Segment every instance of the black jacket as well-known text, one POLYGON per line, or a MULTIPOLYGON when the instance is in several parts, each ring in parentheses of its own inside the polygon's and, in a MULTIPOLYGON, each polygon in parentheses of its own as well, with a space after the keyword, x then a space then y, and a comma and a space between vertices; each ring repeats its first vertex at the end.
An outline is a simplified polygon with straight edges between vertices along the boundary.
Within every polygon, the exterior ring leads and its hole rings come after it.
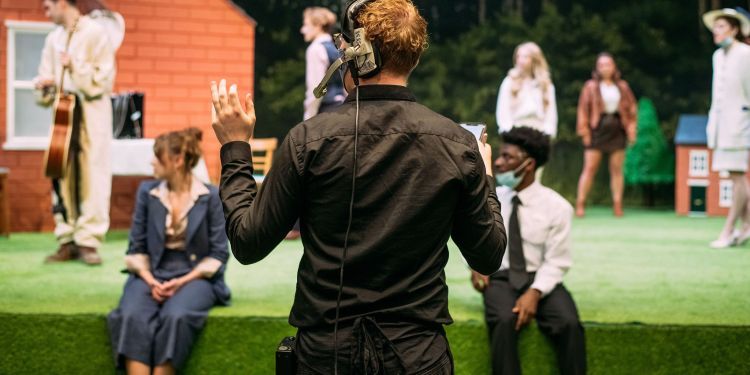
MULTIPOLYGON (((471 268, 488 275, 499 269, 506 245, 506 235, 492 178, 487 176, 474 136, 452 121, 417 103, 412 93, 405 86, 361 86, 358 152, 358 167, 352 225, 345 267, 340 316, 343 323, 368 314, 380 321, 404 321, 427 325, 448 324, 452 322, 448 309, 448 291, 444 271, 449 255, 447 243, 451 236, 471 268)), ((243 264, 258 262, 275 248, 299 217, 304 251, 299 267, 296 295, 289 322, 299 328, 332 327, 334 322, 340 263, 347 225, 352 178, 356 103, 352 93, 343 104, 332 112, 318 115, 294 127, 276 152, 273 164, 259 191, 252 177, 251 150, 246 142, 230 142, 221 149, 222 173, 220 190, 227 222, 227 232, 234 256, 243 264)))

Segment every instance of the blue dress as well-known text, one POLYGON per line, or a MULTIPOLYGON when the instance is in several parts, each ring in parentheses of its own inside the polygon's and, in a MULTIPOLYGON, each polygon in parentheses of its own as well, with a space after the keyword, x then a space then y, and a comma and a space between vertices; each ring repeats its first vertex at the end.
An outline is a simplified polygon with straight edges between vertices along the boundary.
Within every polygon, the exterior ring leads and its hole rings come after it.
POLYGON ((150 270, 156 279, 163 282, 187 274, 207 256, 221 261, 222 267, 209 279, 197 279, 186 284, 162 304, 151 298, 151 289, 141 278, 134 274, 128 276, 118 307, 106 317, 115 361, 118 367, 123 368, 125 358, 132 359, 154 367, 169 362, 177 369, 183 368, 197 336, 204 325, 210 308, 216 305, 228 305, 231 293, 224 282, 224 273, 228 256, 228 250, 223 211, 217 188, 207 185, 208 192, 199 196, 188 213, 184 249, 172 250, 165 248, 167 208, 151 192, 161 181, 145 181, 139 187, 127 254, 148 254, 150 270))

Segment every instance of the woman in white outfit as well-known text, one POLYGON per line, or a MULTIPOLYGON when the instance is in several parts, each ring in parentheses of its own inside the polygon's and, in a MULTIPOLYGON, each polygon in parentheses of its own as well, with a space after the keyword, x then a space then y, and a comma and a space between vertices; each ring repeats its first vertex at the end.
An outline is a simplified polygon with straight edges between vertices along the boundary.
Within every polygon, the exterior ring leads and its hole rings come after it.
POLYGON ((514 66, 508 73, 500 86, 496 110, 496 116, 499 134, 505 132, 516 126, 527 126, 541 131, 553 138, 557 135, 557 124, 558 120, 554 86, 551 80, 548 64, 540 47, 532 42, 526 42, 517 47, 513 55, 514 66))
POLYGON ((713 66, 712 99, 707 128, 708 145, 713 151, 712 170, 720 172, 728 172, 733 183, 733 201, 723 229, 718 238, 709 245, 714 248, 724 248, 743 243, 750 238, 749 220, 750 186, 746 174, 750 157, 750 64, 750 47, 742 41, 750 32, 750 19, 733 9, 722 9, 706 13, 703 18, 705 24, 712 31, 715 44, 719 47, 713 56, 713 66), (735 225, 738 220, 745 222, 745 230, 735 235, 735 225))

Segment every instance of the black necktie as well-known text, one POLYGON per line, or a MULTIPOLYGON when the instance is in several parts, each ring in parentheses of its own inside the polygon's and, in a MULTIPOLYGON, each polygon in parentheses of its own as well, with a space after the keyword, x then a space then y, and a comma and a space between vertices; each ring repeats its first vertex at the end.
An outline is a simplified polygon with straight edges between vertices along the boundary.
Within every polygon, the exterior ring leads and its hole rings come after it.
POLYGON ((513 206, 509 226, 509 255, 510 269, 509 278, 511 286, 518 291, 524 289, 528 283, 529 279, 526 267, 525 257, 523 251, 522 239, 518 217, 518 206, 522 204, 517 195, 512 198, 513 206))

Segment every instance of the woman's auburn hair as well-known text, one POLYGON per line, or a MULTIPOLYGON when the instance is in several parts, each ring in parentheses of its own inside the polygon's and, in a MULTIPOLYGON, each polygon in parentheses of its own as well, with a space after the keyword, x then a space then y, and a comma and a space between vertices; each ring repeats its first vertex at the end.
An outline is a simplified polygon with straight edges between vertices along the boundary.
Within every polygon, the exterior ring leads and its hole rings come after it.
POLYGON ((161 134, 155 140, 153 148, 155 156, 162 162, 165 156, 177 157, 182 156, 184 161, 184 173, 188 173, 196 166, 202 155, 202 151, 200 145, 202 138, 202 131, 194 127, 184 129, 161 134))

